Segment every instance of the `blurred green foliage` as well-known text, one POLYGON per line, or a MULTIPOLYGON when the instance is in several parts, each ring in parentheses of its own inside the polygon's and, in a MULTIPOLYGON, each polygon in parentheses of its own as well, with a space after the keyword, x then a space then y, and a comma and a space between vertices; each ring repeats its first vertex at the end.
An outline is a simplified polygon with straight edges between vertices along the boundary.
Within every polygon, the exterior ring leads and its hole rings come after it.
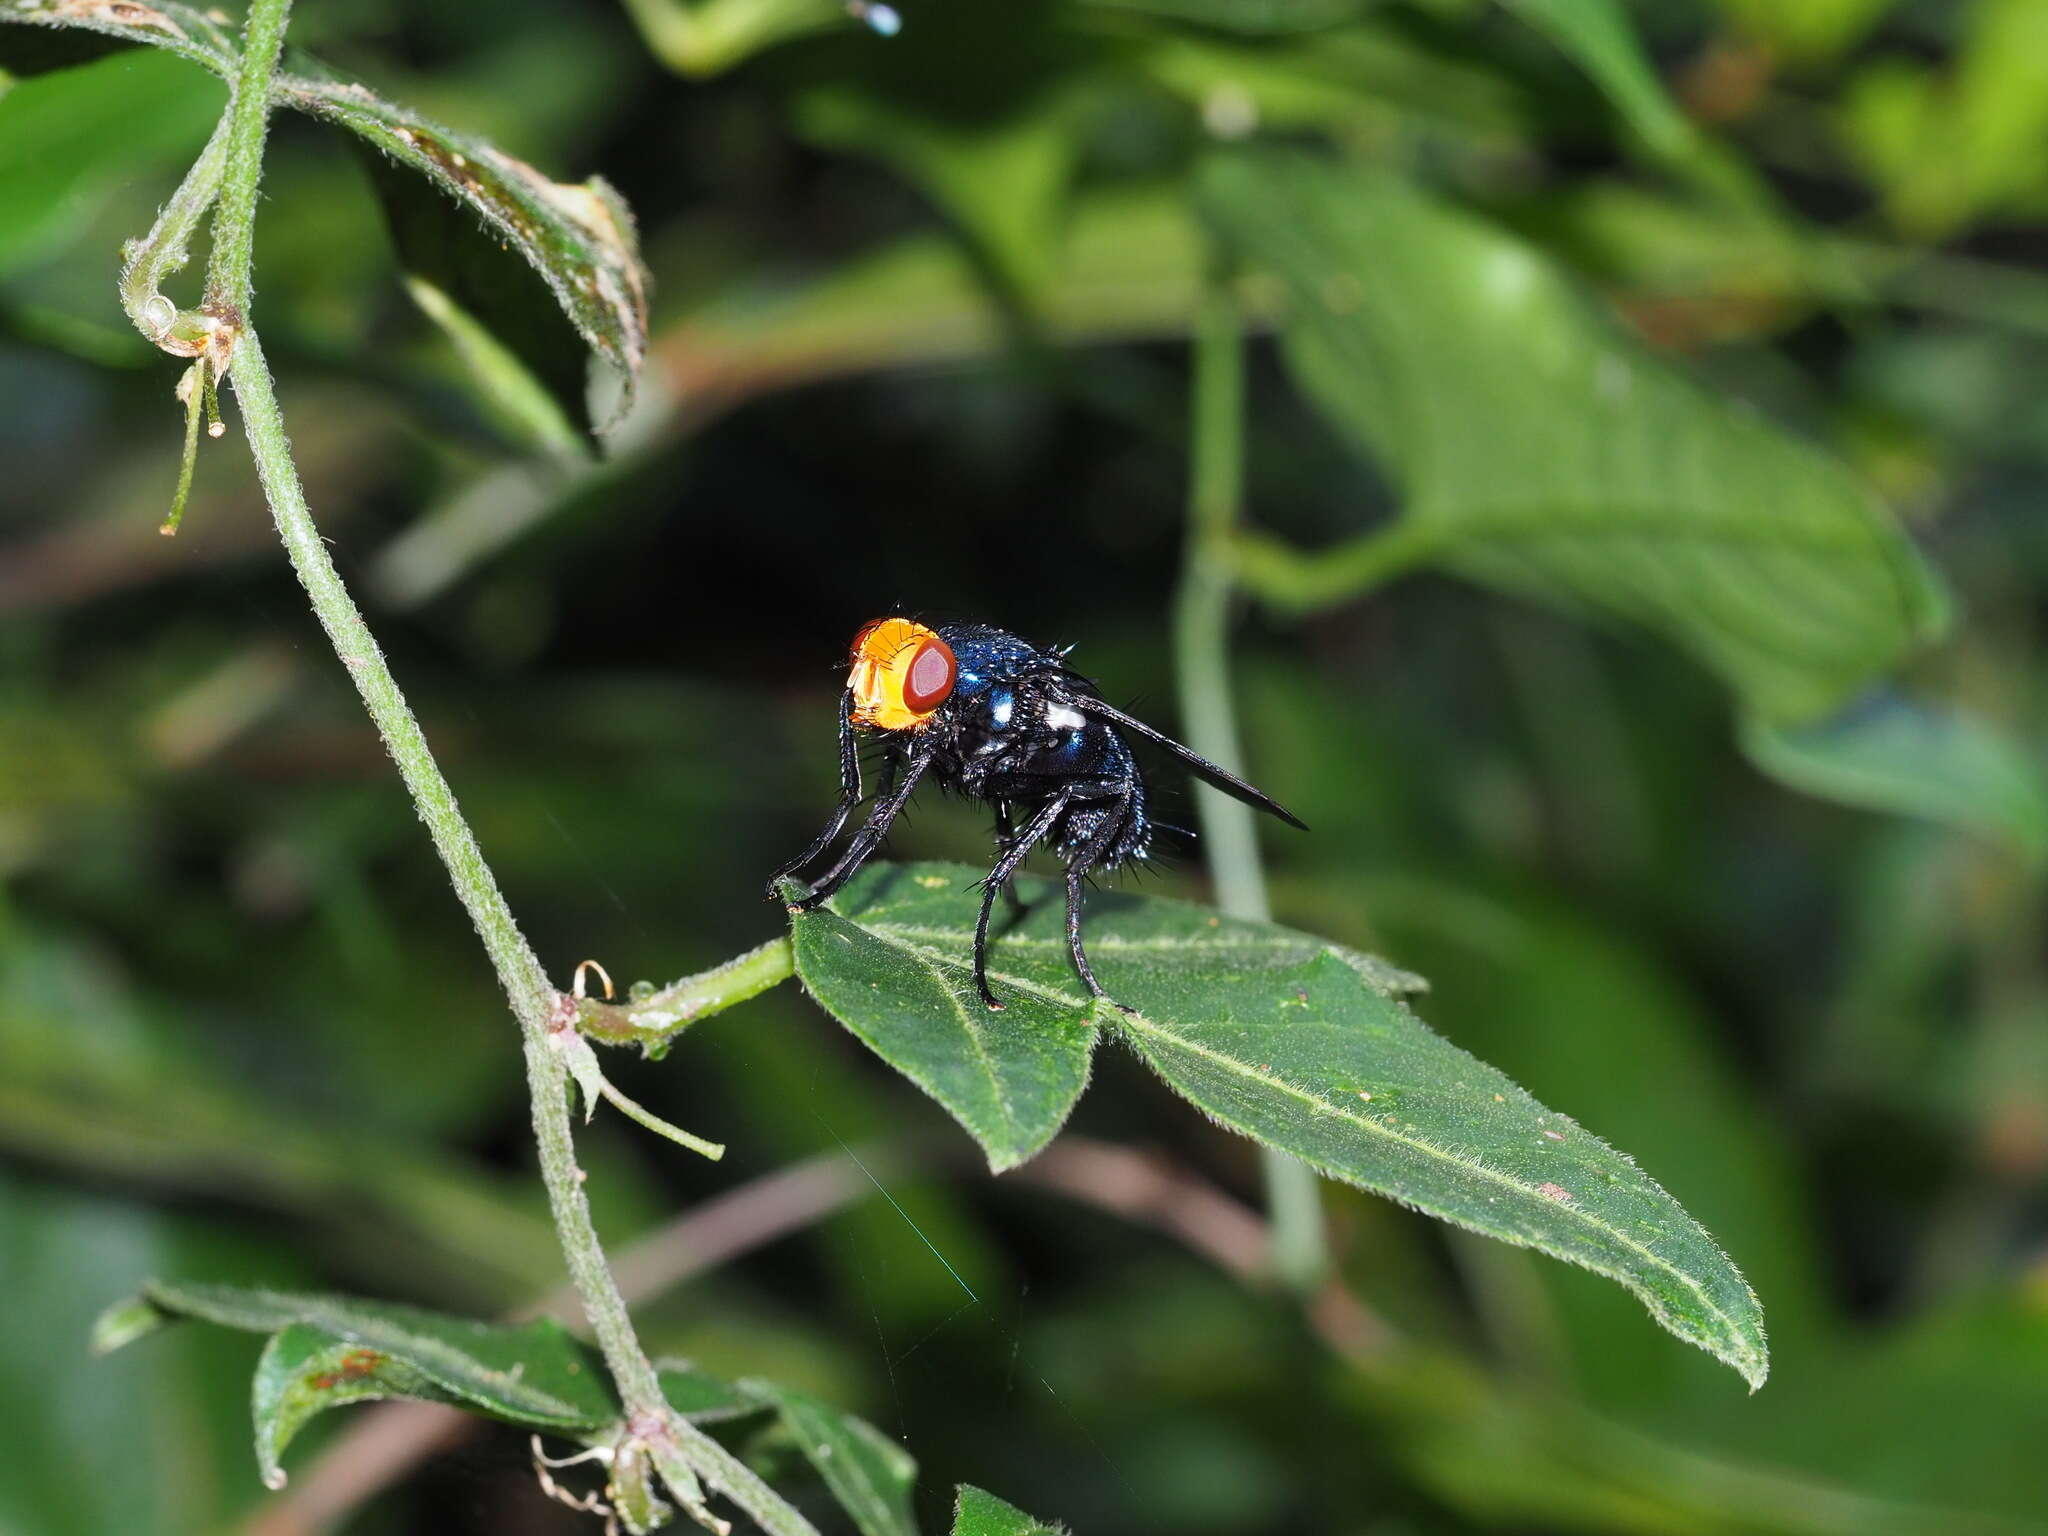
MULTIPOLYGON (((1645 510, 1619 483, 1780 534, 1818 497, 1907 532, 1952 593, 1955 621, 1932 647, 1918 579, 1844 664, 1838 564, 1622 568, 1571 546, 1540 571, 1485 546, 1419 572, 1357 601, 1279 602, 1247 621, 1238 677, 1256 777, 1318 829, 1271 850, 1277 916, 1430 975, 1432 1025, 1636 1156, 1743 1264, 1770 1318, 1775 1374, 1757 1398, 1601 1282, 1338 1189, 1328 1194, 1344 1282, 1404 1343, 1352 1349, 1144 1226, 930 1155, 873 1165, 887 1191, 643 1304, 649 1342, 731 1376, 769 1375, 868 1418, 917 1454, 929 1529, 970 1481, 1084 1532, 2024 1532, 2048 1510, 2048 1030, 2041 877, 2048 330, 2040 9, 2026 0, 1478 4, 1478 0, 905 3, 895 39, 803 0, 416 7, 334 0, 295 17, 297 45, 566 182, 600 171, 632 206, 657 288, 642 398, 596 462, 564 440, 585 401, 407 290, 365 165, 320 124, 279 116, 257 239, 265 334, 314 504, 530 933, 558 975, 595 955, 621 980, 693 971, 775 931, 759 880, 812 830, 830 792, 833 662, 858 621, 901 604, 1065 641, 1118 698, 1162 697, 1186 453, 1184 333, 1208 238, 1192 179, 1219 141, 1264 134, 1357 180, 1357 260, 1413 296, 1381 312, 1341 290, 1323 349, 1385 371, 1378 397, 1305 358, 1285 208, 1240 229, 1252 312, 1288 336, 1253 359, 1250 516, 1296 562, 1505 482, 1542 507, 1645 510), (1660 401, 1738 401, 1762 448, 1521 375, 1545 345, 1638 358, 1660 401), (1510 249, 1532 263, 1544 304, 1472 330, 1458 261, 1510 249), (1427 400, 1423 429, 1343 416, 1427 400), (1831 708, 1896 661, 1892 691, 1831 708)), ((7 84, 0 112, 0 1260, 10 1307, 0 1365, 0 1531, 217 1531, 260 1509, 245 1410, 254 1341, 192 1329, 92 1363, 90 1318, 149 1274, 360 1291, 481 1314, 531 1300, 560 1264, 532 1178, 513 1031, 389 764, 316 635, 234 439, 205 446, 184 532, 158 539, 181 429, 170 369, 120 323, 114 276, 220 107, 220 85, 181 59, 135 50, 7 84)), ((614 1074, 634 1098, 732 1148, 715 1168, 602 1116, 580 1144, 601 1225, 620 1239, 804 1155, 945 1124, 940 1111, 785 988, 614 1074)), ((452 1451, 364 1504, 349 1530, 568 1530, 509 1433, 452 1451)), ((1251 1157, 1105 1051, 1075 1129, 1151 1147, 1254 1199, 1251 1157)), ((984 829, 937 803, 895 838, 900 854, 973 858, 984 829)), ((1294 170, 1241 190, 1283 204, 1294 170)), ((1163 878, 1199 895, 1194 858, 1163 878)))

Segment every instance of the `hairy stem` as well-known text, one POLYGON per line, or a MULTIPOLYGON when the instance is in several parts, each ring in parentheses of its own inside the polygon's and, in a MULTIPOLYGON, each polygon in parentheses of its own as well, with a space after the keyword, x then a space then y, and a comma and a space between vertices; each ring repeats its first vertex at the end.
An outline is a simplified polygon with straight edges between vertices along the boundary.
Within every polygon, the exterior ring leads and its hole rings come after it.
POLYGON ((793 951, 787 935, 767 942, 709 970, 681 979, 646 996, 622 1004, 580 999, 577 1027, 592 1039, 605 1043, 661 1047, 693 1023, 750 999, 793 975, 793 951))
POLYGON ((208 279, 207 306, 217 311, 225 308, 237 316, 247 313, 253 289, 253 229, 271 106, 271 87, 288 22, 291 0, 251 0, 244 32, 242 58, 233 83, 227 114, 221 189, 213 227, 214 241, 208 279))
POLYGON ((563 1063, 549 1041, 557 993, 520 931, 398 685, 334 566, 312 520, 290 453, 265 360, 255 330, 244 325, 231 375, 258 472, 292 563, 343 666, 347 669, 395 761, 522 1027, 541 1169, 571 1277, 630 1414, 665 1413, 665 1401, 610 1274, 590 1217, 571 1141, 569 1097, 563 1063))
MULTIPOLYGON (((1241 508, 1243 475, 1243 337, 1237 301, 1220 273, 1207 286, 1196 321, 1191 429, 1191 467, 1186 554, 1176 603, 1175 640, 1184 725, 1190 747, 1232 772, 1242 772, 1243 758, 1230 686, 1227 633, 1236 575, 1231 550, 1241 508)), ((1316 1175, 1284 1153, 1262 1148, 1273 1234, 1272 1264, 1285 1282, 1306 1294, 1318 1287, 1328 1266, 1316 1175)), ((1264 921, 1270 914, 1252 808, 1204 784, 1195 790, 1201 832, 1220 908, 1232 916, 1264 921)))
POLYGON ((239 329, 230 374, 259 476, 289 558, 338 657, 356 684, 487 952, 522 1028, 540 1165, 569 1272, 631 1420, 667 1423, 669 1415, 654 1369, 641 1348, 594 1231, 574 1154, 565 1068, 551 1041, 559 995, 521 933, 405 698, 338 573, 315 526, 295 467, 260 340, 249 320, 253 218, 260 179, 269 89, 289 10, 289 0, 252 0, 241 75, 235 87, 216 224, 209 296, 232 310, 239 329))
POLYGON ((125 247, 119 291, 123 307, 131 320, 153 344, 161 345, 177 317, 177 306, 160 293, 164 280, 184 267, 189 258, 191 238, 220 193, 225 169, 227 144, 234 120, 231 113, 225 115, 148 233, 125 247))

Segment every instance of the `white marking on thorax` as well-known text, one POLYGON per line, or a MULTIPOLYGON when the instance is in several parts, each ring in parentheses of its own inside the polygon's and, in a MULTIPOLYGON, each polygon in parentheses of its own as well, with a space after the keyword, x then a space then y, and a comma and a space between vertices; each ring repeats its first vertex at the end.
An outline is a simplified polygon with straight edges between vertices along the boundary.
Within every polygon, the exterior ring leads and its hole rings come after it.
POLYGON ((1014 708, 1014 696, 1005 692, 994 704, 991 709, 992 722, 998 727, 1006 727, 1010 723, 1014 708))
POLYGON ((1047 704, 1043 717, 1047 725, 1060 730, 1077 730, 1085 727, 1086 719, 1082 713, 1068 706, 1059 704, 1047 704))

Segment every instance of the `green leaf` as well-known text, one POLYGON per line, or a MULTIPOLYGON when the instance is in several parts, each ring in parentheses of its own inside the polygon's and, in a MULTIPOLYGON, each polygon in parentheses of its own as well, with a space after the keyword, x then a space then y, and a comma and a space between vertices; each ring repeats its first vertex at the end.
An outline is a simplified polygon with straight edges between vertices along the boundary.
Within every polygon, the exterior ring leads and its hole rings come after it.
MULTIPOLYGON (((630 210, 602 177, 565 185, 479 138, 451 129, 382 99, 362 83, 283 73, 273 81, 274 102, 350 129, 383 156, 422 177, 446 197, 423 201, 385 175, 378 178, 401 254, 424 277, 482 323, 580 418, 584 410, 580 378, 567 378, 561 348, 539 328, 496 247, 505 245, 541 279, 584 344, 620 372, 624 383, 612 421, 628 410, 646 350, 648 282, 630 210)), ((216 24, 190 7, 98 4, 51 6, 45 0, 0 0, 0 22, 24 23, 39 30, 0 34, 0 66, 12 68, 23 39, 73 50, 129 43, 165 48, 230 79, 235 66, 232 46, 216 24)))
POLYGON ((743 1386, 778 1409, 784 1426, 864 1536, 916 1536, 917 1528, 910 1501, 916 1475, 916 1461, 901 1446, 861 1419, 843 1413, 803 1393, 764 1382, 748 1382, 743 1386))
POLYGON ((1321 30, 1358 18, 1368 9, 1368 0, 1092 0, 1093 4, 1106 9, 1141 13, 1166 19, 1252 35, 1280 35, 1321 30))
POLYGON ((0 273, 5 273, 69 243, 96 209, 125 183, 197 153, 225 101, 220 85, 171 58, 130 52, 120 57, 24 81, 0 96, 0 273))
POLYGON ((1506 4, 1578 62, 1652 151, 1667 159, 1679 160, 1695 149, 1695 136, 1691 124, 1678 109, 1655 74, 1624 8, 1615 0, 1503 0, 1506 4))
POLYGON ((1278 601, 1310 605, 1359 589, 1404 563, 1433 562, 1475 579, 1572 608, 1614 614, 1662 633, 1721 675, 1754 714, 1778 721, 1831 710, 1941 627, 1944 607, 1933 578, 1887 511, 1832 460, 1742 407, 1715 397, 1620 333, 1536 249, 1388 175, 1342 168, 1298 152, 1227 157, 1212 165, 1202 187, 1207 207, 1228 238, 1281 281, 1287 301, 1284 353, 1298 384, 1331 421, 1395 480, 1404 497, 1401 521, 1332 557, 1309 578, 1273 572, 1258 584, 1278 601))
POLYGON ((263 1482, 272 1489, 282 1488, 287 1481, 279 1459, 302 1427, 319 1412, 359 1402, 389 1398, 407 1398, 438 1402, 462 1402, 461 1398, 441 1388, 432 1377, 402 1357, 349 1341, 304 1324, 292 1324, 270 1338, 258 1362, 252 1393, 257 1458, 263 1482))
POLYGON ((694 1423, 705 1425, 764 1412, 767 1405, 749 1388, 731 1383, 702 1370, 687 1362, 664 1361, 658 1363, 658 1377, 664 1397, 675 1410, 694 1423))
POLYGON ((275 86, 279 102, 350 129, 385 157, 431 182, 446 198, 425 200, 409 195, 408 180, 376 177, 400 252, 407 265, 484 322, 580 419, 584 411, 580 380, 565 380, 560 349, 533 327, 532 306, 522 300, 515 274, 493 254, 498 244, 508 245, 541 278, 586 346, 618 370, 626 385, 613 420, 628 408, 647 345, 647 282, 631 213, 602 177, 571 185, 553 182, 532 166, 473 136, 450 129, 382 99, 360 84, 283 75, 275 86))
POLYGON ((1303 964, 1297 953, 1280 960, 1254 946, 1237 952, 1230 969, 1187 979, 1200 987, 1200 1007, 1166 1014, 1129 983, 1119 995, 1141 1008, 1121 1026, 1126 1039, 1166 1081, 1221 1124, 1290 1153, 1324 1172, 1487 1235, 1542 1251, 1611 1278, 1636 1294, 1665 1328, 1717 1356, 1758 1387, 1768 1370, 1759 1303, 1728 1258, 1670 1196, 1625 1156, 1436 1034, 1334 951, 1303 964))
POLYGON ((849 23, 849 11, 842 0, 626 0, 625 7, 652 52, 668 67, 692 78, 708 77, 730 69, 752 55, 794 37, 849 23))
MULTIPOLYGON (((1087 1081, 1095 1039, 1095 1011, 1068 970, 1063 946, 1055 959, 1016 939, 1005 946, 1000 966, 1006 1009, 990 1012, 974 994, 969 963, 976 898, 963 892, 976 873, 958 865, 872 865, 865 869, 825 907, 792 919, 797 974, 815 999, 860 1039, 944 1106, 979 1141, 995 1172, 1014 1167, 1038 1152, 1063 1124, 1087 1081)), ((1056 909, 1041 901, 1025 926, 1034 934, 1050 934, 1060 922, 1056 909)))
POLYGON ((194 6, 157 0, 151 4, 89 0, 78 3, 58 3, 54 0, 0 0, 0 27, 12 22, 26 29, 18 33, 0 32, 0 68, 23 76, 82 63, 127 45, 144 45, 170 51, 227 78, 232 76, 237 55, 233 42, 215 17, 194 6))
POLYGON ((1073 1098, 1043 1091, 1053 1050, 1071 1050, 1067 1082, 1079 1093, 1094 1023, 1107 1022, 1173 1087, 1225 1126, 1291 1153, 1326 1173, 1502 1240, 1533 1247, 1616 1280, 1640 1297, 1660 1323, 1761 1384, 1768 1360, 1758 1303, 1732 1264, 1678 1204, 1623 1155, 1428 1029, 1400 1000, 1422 984, 1382 961, 1276 925, 1246 922, 1178 902, 1105 891, 1090 898, 1086 929, 1090 958, 1109 995, 1136 1013, 1092 1010, 1067 956, 1062 905, 1047 883, 1020 883, 1031 910, 991 944, 990 978, 1008 1007, 991 1015, 971 995, 970 957, 977 898, 965 889, 974 872, 958 865, 869 865, 826 909, 795 919, 798 972, 819 1002, 961 1117, 1001 1168, 1023 1159, 1057 1129, 1073 1098), (992 1084, 1032 1083, 1035 1138, 990 1139, 992 1084), (962 1083, 981 1093, 970 1119, 962 1083))
POLYGON ((1005 20, 1000 49, 987 49, 984 17, 972 7, 939 6, 920 12, 887 47, 847 48, 846 67, 832 70, 794 99, 795 120, 802 135, 826 148, 874 157, 915 185, 965 233, 1007 300, 1035 299, 1052 276, 1060 253, 1061 222, 1080 144, 1079 117, 1094 101, 1083 56, 1050 25, 1050 10, 1016 7, 1005 20), (973 56, 975 68, 962 70, 959 61, 973 56))
MULTIPOLYGON (((393 1363, 380 1379, 394 1381, 401 1367, 416 1372, 440 1397, 497 1418, 540 1429, 572 1432, 599 1427, 616 1420, 620 1411, 600 1359, 550 1318, 519 1325, 487 1323, 395 1304, 344 1297, 231 1286, 150 1282, 139 1299, 167 1317, 194 1318, 252 1332, 279 1333, 297 1326, 346 1345, 388 1356, 393 1363)), ((120 1303, 119 1317, 131 1318, 135 1302, 120 1303)))
POLYGON ((2032 861, 2048 853, 2048 790, 2044 790, 2039 766, 2010 741, 1975 719, 1879 690, 1831 718, 1791 727, 1750 721, 1741 733, 1744 750, 1762 770, 1798 790, 1853 805, 1916 816, 1973 831, 2008 845, 2032 861))
POLYGON ((1795 63, 1830 59, 1850 47, 1872 28, 1886 12, 1897 7, 1902 0, 1802 0, 1796 5, 1786 5, 1777 0, 1715 0, 1715 5, 1741 33, 1764 44, 1770 55, 1795 63))
POLYGON ((1062 1528, 1044 1524, 995 1496, 971 1485, 961 1484, 957 1490, 957 1499, 952 1536, 1063 1536, 1062 1528))

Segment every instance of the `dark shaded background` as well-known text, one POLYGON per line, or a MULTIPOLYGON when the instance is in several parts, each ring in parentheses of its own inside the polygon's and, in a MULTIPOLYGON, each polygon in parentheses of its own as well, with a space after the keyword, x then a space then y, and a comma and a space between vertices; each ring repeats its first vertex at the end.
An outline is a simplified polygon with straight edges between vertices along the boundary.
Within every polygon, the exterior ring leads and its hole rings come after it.
MULTIPOLYGON (((1286 1302, 1244 1288, 1170 1240, 1013 1179, 990 1181, 942 1114, 787 987, 688 1034, 663 1064, 617 1066, 628 1092, 732 1151, 714 1168, 602 1116, 581 1140, 602 1227, 618 1241, 756 1175, 844 1143, 915 1136, 889 1192, 645 1305, 651 1346, 802 1385, 868 1416, 918 1454, 931 1524, 964 1479, 1088 1533, 2007 1532, 2047 1529, 2048 1059, 2038 871, 1981 839, 1797 797, 1743 761, 1721 690, 1668 648, 1422 576, 1312 622, 1244 622, 1238 673, 1255 777, 1317 828, 1267 839, 1277 914, 1428 974, 1430 1022, 1637 1157, 1723 1241, 1764 1297, 1777 1370, 1756 1399, 1602 1282, 1334 1188, 1326 1198, 1347 1282, 1420 1346, 1399 1369, 1344 1364, 1286 1302)), ((551 0, 461 8, 330 0, 294 17, 298 45, 565 178, 601 170, 634 206, 658 291, 649 401, 603 472, 544 467, 492 414, 402 288, 363 167, 332 131, 280 116, 257 238, 263 330, 315 509, 539 953, 663 981, 760 942, 780 923, 758 888, 829 807, 835 664, 860 620, 908 606, 1067 642, 1113 696, 1173 722, 1167 631, 1185 483, 1185 348, 1172 337, 1069 349, 974 342, 971 358, 899 368, 946 292, 916 283, 839 309, 860 341, 836 352, 774 302, 905 236, 947 247, 946 220, 895 168, 820 125, 819 81, 997 132, 1067 50, 1122 48, 1055 5, 909 6, 897 46, 842 25, 693 82, 665 69, 620 10, 551 0), (417 591, 431 530, 463 495, 531 520, 417 591)), ((206 447, 184 532, 158 539, 178 452, 171 369, 119 323, 116 243, 145 227, 218 112, 220 87, 176 59, 127 55, 95 66, 74 97, 0 100, 0 981, 0 1531, 214 1531, 260 1506, 244 1406, 255 1342, 189 1329, 89 1364, 89 1318, 148 1274, 315 1285, 492 1312, 555 1281, 511 1021, 386 759, 277 551, 238 434, 206 447)), ((2048 96, 2028 4, 1649 2, 1633 11, 1678 94, 1829 236, 1939 259, 1853 306, 1745 261, 1712 227, 1590 229, 1574 215, 1588 191, 1653 184, 1584 79, 1509 15, 1459 3, 1371 7, 1360 27, 1409 51, 1327 128, 1417 164, 1542 238, 1704 376, 1822 440, 1891 497, 1957 591, 1963 622, 1910 680, 1999 724, 2038 765, 2042 740, 2048 96)), ((1262 346, 1253 356, 1252 507, 1260 523, 1312 544, 1361 525, 1387 498, 1290 391, 1262 346)), ((520 1436, 493 1429, 369 1502, 348 1530, 567 1531, 577 1520, 534 1493, 520 1436)), ((1255 1202, 1257 1160, 1107 1051, 1075 1131, 1153 1149, 1255 1202)), ((1201 142, 1199 115, 1155 81, 1098 92, 1068 126, 1083 188, 1172 176, 1201 142)), ((930 799, 895 837, 899 854, 973 859, 985 844, 977 813, 930 799)), ((966 246, 980 272, 995 316, 1017 283, 1000 250, 966 246)), ((1183 858, 1164 885, 1200 895, 1199 864, 1183 858)))

